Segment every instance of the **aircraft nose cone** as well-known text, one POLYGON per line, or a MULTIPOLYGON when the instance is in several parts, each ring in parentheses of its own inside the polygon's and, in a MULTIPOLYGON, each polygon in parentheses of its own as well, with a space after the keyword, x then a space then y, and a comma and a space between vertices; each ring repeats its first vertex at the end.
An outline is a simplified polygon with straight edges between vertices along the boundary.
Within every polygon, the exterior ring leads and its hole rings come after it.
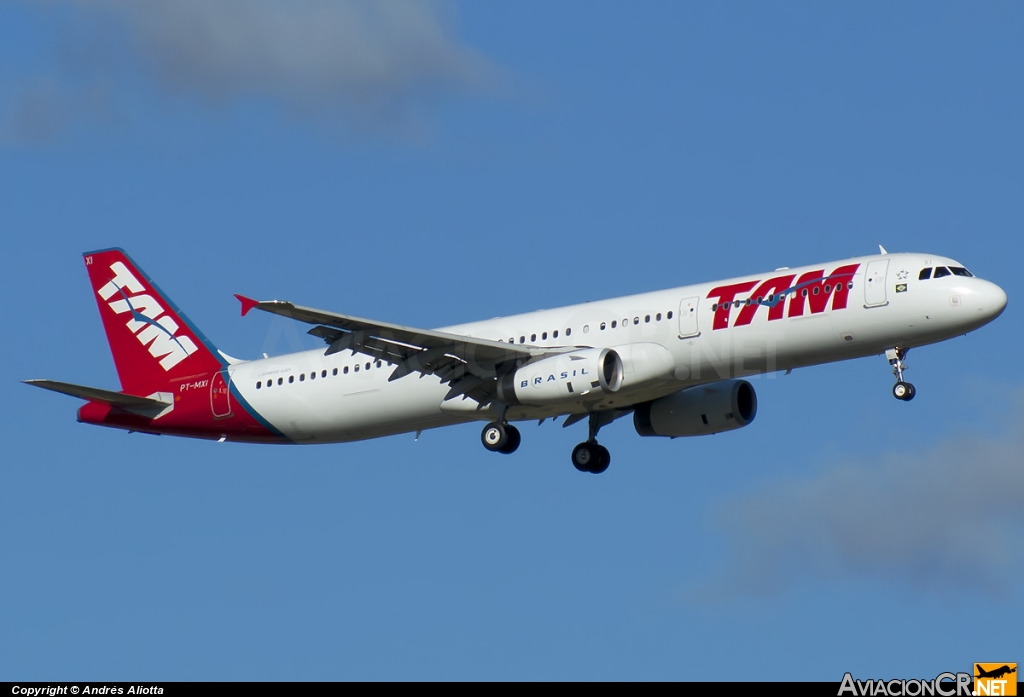
POLYGON ((985 286, 982 290, 983 306, 983 311, 990 320, 997 318, 1005 309, 1007 302, 1007 296, 1004 290, 996 284, 989 282, 985 282, 985 286))

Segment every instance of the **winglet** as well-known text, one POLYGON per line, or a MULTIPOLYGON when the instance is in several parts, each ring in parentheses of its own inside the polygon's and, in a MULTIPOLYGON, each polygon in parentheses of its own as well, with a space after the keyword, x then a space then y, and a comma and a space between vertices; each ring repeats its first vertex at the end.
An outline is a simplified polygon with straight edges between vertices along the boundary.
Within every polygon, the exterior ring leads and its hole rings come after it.
POLYGON ((888 253, 884 247, 880 244, 877 246, 879 246, 880 254, 885 255, 889 254, 888 253))
POLYGON ((250 310, 257 306, 261 302, 238 294, 233 295, 241 302, 241 316, 246 316, 250 310))

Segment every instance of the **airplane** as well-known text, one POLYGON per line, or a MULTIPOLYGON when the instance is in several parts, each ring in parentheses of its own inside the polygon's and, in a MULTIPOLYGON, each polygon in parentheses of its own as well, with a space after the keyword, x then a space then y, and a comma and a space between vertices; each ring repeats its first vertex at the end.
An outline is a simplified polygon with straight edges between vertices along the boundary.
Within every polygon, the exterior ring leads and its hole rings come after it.
POLYGON ((975 678, 989 678, 998 679, 1008 674, 1016 672, 1016 666, 1012 667, 1009 665, 1004 665, 991 671, 987 671, 981 668, 979 664, 975 664, 976 670, 975 678))
POLYGON ((577 471, 598 474, 607 470, 612 456, 596 439, 601 428, 630 413, 639 436, 671 438, 715 434, 748 426, 755 418, 758 404, 754 387, 742 377, 884 354, 897 378, 891 393, 903 402, 915 398, 916 388, 904 378, 908 350, 960 336, 990 323, 1004 311, 1008 297, 998 285, 975 276, 956 260, 931 254, 889 254, 880 245, 879 254, 759 274, 427 330, 311 308, 279 300, 257 300, 237 294, 243 317, 254 309, 313 325, 308 333, 325 341, 326 348, 243 361, 219 352, 122 249, 112 248, 83 254, 121 386, 119 392, 49 380, 25 380, 29 384, 87 400, 78 411, 79 422, 137 432, 254 443, 305 444, 341 443, 482 421, 481 442, 487 450, 508 455, 520 447, 521 433, 513 423, 566 416, 563 427, 587 420, 589 437, 574 448, 571 459, 577 471))

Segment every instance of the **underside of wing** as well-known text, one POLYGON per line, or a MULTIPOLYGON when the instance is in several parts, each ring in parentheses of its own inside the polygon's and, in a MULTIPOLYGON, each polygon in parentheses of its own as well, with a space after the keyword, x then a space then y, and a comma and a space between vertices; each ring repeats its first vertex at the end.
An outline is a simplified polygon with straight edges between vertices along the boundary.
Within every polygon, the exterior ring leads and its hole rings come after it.
POLYGON ((491 400, 495 393, 497 379, 535 358, 572 350, 576 347, 552 348, 520 345, 381 322, 299 306, 285 301, 258 301, 236 295, 242 304, 243 315, 253 308, 315 325, 308 333, 324 340, 328 345, 325 356, 347 350, 370 356, 396 366, 388 380, 394 381, 411 373, 434 375, 451 386, 445 400, 464 395, 483 404, 491 400))

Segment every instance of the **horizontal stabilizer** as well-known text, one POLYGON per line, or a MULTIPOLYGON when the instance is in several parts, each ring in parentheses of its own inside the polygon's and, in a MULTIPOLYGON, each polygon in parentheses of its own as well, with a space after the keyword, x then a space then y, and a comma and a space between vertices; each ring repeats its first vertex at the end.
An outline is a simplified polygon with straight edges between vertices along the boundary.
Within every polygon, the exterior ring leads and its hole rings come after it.
POLYGON ((162 400, 123 394, 118 392, 83 386, 51 380, 35 379, 22 381, 28 384, 86 400, 104 402, 113 406, 136 409, 165 409, 172 404, 162 400))

